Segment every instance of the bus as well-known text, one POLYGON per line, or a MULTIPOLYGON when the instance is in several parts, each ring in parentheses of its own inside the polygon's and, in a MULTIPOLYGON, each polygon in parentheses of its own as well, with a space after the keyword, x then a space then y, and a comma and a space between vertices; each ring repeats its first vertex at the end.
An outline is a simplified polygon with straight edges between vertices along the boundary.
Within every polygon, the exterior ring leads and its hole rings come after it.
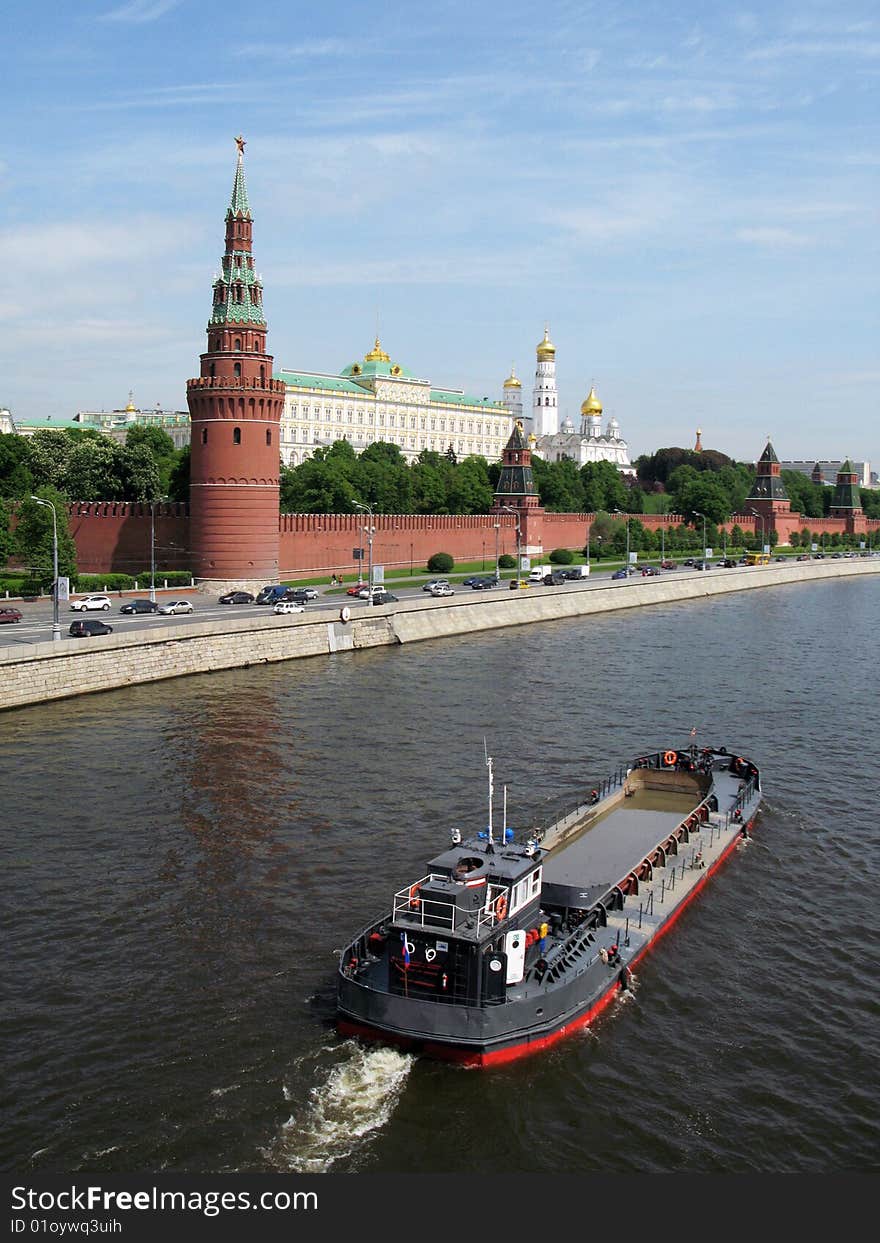
POLYGON ((770 562, 770 556, 767 552, 750 551, 746 553, 746 565, 768 565, 770 562))

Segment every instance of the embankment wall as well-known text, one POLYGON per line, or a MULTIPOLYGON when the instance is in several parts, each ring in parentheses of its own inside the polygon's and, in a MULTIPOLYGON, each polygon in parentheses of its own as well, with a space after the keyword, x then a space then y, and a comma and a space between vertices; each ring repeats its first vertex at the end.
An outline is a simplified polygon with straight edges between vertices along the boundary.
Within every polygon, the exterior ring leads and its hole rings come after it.
POLYGON ((87 639, 0 648, 0 708, 9 708, 192 674, 368 648, 469 634, 493 629, 727 594, 731 592, 868 574, 880 585, 880 559, 797 563, 615 582, 602 585, 538 587, 518 592, 477 593, 445 599, 416 598, 381 607, 350 605, 350 621, 342 622, 339 614, 325 610, 288 617, 227 618, 193 624, 184 621, 159 628, 87 639))

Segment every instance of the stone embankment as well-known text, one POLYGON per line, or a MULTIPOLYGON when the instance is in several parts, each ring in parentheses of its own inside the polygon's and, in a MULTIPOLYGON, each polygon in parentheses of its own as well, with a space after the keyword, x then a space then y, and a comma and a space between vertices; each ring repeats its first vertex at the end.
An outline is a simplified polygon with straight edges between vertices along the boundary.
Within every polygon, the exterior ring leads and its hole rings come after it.
POLYGON ((0 647, 0 708, 11 708, 186 675, 418 641, 664 603, 703 599, 737 591, 852 576, 880 575, 880 559, 794 563, 645 578, 580 586, 536 587, 514 593, 507 590, 437 599, 419 597, 380 607, 352 604, 348 621, 342 621, 343 597, 337 613, 324 610, 297 615, 218 619, 205 623, 177 622, 155 629, 22 647, 0 647))

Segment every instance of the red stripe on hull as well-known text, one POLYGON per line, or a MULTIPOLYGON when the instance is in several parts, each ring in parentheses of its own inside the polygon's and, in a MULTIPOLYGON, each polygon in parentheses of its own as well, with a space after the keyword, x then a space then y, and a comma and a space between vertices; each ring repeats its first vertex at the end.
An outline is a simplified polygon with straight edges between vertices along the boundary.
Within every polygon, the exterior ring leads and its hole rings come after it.
MULTIPOLYGON (((467 1067, 481 1067, 504 1064, 543 1050, 592 1021, 607 1007, 622 987, 617 977, 606 991, 584 1014, 546 1035, 499 1049, 487 1051, 463 1050, 454 1046, 399 1035, 344 1019, 337 1020, 337 1030, 341 1035, 357 1037, 414 1050, 436 1059, 452 1062, 467 1067)), ((729 857, 743 838, 739 833, 712 865, 684 901, 659 928, 638 954, 625 966, 629 969, 639 961, 673 925, 688 905, 701 891, 707 881, 729 857)), ((754 823, 754 818, 743 829, 749 831, 754 823)))

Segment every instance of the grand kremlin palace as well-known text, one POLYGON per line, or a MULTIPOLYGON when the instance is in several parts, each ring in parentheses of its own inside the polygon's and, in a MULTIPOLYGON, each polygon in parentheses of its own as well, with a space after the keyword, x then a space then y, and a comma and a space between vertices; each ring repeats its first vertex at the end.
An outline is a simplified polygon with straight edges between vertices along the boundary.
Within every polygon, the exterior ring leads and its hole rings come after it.
POLYGON ((284 382, 286 392, 280 432, 281 461, 293 467, 310 457, 318 446, 329 447, 334 441, 346 439, 358 454, 377 440, 396 444, 409 462, 425 449, 445 452, 451 447, 458 458, 478 454, 490 461, 499 460, 511 429, 510 412, 502 402, 467 395, 459 390, 434 387, 389 357, 378 340, 362 362, 351 363, 338 375, 276 369, 274 376, 284 382))

